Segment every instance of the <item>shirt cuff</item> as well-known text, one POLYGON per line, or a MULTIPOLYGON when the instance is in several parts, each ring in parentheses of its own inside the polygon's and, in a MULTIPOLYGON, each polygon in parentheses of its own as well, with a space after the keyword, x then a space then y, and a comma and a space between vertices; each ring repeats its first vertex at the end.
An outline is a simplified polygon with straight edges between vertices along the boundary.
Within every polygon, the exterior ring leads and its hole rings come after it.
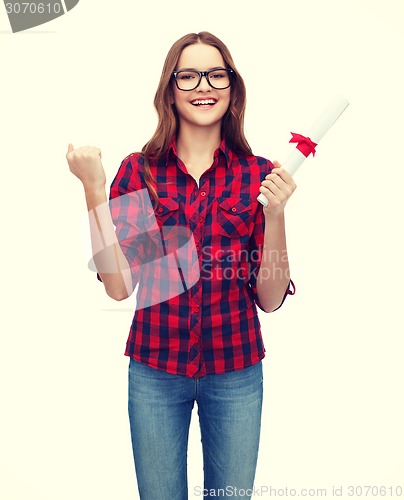
POLYGON ((296 288, 294 282, 291 280, 290 280, 286 291, 283 297, 281 304, 276 308, 271 312, 273 312, 279 309, 283 304, 285 300, 288 295, 294 295, 296 291, 296 288), (293 288, 293 292, 292 290, 293 288))

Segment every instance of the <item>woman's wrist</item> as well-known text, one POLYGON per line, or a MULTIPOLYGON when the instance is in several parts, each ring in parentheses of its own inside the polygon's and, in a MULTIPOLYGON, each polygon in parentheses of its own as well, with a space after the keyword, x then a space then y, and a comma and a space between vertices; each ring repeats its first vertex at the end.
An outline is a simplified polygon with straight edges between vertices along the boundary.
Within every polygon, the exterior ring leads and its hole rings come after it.
POLYGON ((93 209, 97 206, 107 202, 107 199, 105 185, 83 185, 84 187, 85 195, 87 203, 87 207, 89 211, 93 209))
POLYGON ((279 212, 267 212, 264 210, 265 221, 272 224, 284 224, 285 220, 285 215, 283 210, 279 212))

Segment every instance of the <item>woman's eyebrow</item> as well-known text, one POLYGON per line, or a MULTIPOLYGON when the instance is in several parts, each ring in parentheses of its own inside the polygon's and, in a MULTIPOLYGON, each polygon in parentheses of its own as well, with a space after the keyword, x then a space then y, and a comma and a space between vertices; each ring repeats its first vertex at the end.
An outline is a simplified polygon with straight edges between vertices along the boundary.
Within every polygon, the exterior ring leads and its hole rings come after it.
MULTIPOLYGON (((190 67, 186 67, 188 68, 181 68, 177 71, 199 71, 198 69, 190 67)), ((216 66, 218 67, 209 68, 207 71, 217 70, 221 69, 225 69, 225 68, 221 66, 216 66)))

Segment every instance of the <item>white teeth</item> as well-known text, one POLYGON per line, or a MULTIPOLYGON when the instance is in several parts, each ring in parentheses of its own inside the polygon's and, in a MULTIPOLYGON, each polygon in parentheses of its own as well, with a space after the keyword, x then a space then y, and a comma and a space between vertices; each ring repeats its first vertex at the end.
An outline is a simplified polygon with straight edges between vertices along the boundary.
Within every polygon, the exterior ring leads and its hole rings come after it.
POLYGON ((216 101, 212 99, 208 99, 206 100, 196 100, 192 101, 192 104, 195 105, 200 105, 215 104, 216 101))

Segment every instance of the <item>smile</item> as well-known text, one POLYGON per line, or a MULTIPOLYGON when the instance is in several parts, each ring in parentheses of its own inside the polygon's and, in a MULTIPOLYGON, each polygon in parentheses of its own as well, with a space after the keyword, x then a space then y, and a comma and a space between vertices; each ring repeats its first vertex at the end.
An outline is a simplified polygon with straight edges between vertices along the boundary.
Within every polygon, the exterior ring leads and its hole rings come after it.
POLYGON ((210 99, 196 99, 192 101, 191 102, 192 105, 197 106, 211 106, 215 104, 217 102, 216 99, 208 98, 210 99))

